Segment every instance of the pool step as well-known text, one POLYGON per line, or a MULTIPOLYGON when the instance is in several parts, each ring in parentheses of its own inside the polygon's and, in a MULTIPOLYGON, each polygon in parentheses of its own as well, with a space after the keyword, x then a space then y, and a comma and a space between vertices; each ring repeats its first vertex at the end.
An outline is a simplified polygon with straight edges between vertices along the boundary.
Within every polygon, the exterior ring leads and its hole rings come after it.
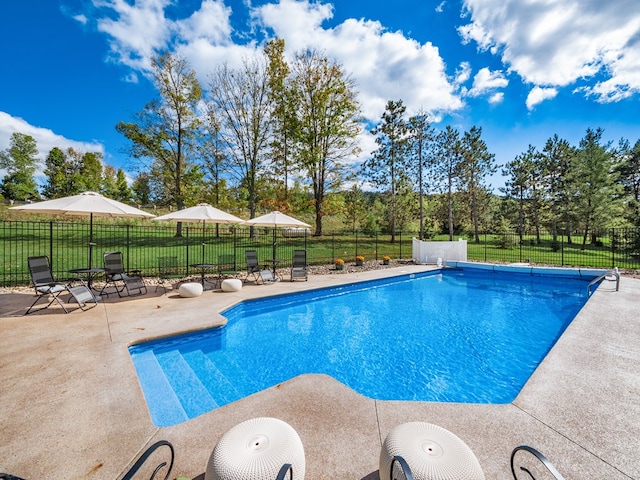
POLYGON ((188 418, 193 418, 219 406, 206 388, 200 380, 192 367, 187 361, 184 355, 178 349, 155 353, 158 361, 163 370, 171 373, 167 378, 170 385, 178 399, 188 418))
POLYGON ((168 380, 162 367, 159 363, 153 351, 149 349, 132 351, 132 358, 136 369, 143 393, 147 402, 153 424, 160 427, 174 425, 188 420, 189 418, 176 394, 168 380))
POLYGON ((227 382, 231 384, 238 395, 234 400, 236 400, 252 394, 263 389, 254 379, 252 376, 248 375, 244 368, 240 367, 231 357, 222 352, 217 352, 212 361, 216 366, 227 382))
POLYGON ((234 386, 220 370, 216 364, 210 360, 208 356, 200 350, 189 351, 184 353, 185 359, 193 370, 201 380, 202 384, 207 390, 209 394, 215 401, 218 407, 232 402, 243 397, 242 393, 237 390, 234 386))

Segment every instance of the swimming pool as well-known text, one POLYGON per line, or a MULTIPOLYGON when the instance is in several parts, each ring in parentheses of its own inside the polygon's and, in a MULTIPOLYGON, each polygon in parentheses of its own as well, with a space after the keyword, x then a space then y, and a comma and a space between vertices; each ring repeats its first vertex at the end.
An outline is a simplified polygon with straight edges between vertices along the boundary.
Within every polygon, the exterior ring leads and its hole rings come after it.
POLYGON ((531 275, 516 273, 491 272, 464 268, 408 275, 242 302, 222 313, 229 320, 226 326, 131 346, 130 351, 154 424, 158 426, 174 425, 304 373, 327 373, 362 394, 375 399, 481 403, 507 403, 512 401, 540 362, 588 299, 587 288, 589 278, 531 275))

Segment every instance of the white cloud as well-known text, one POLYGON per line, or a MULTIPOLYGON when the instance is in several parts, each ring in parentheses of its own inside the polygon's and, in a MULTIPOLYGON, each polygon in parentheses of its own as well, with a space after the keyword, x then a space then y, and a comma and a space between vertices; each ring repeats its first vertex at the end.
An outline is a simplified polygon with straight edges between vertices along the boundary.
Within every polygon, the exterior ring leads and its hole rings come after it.
POLYGON ((22 118, 14 117, 7 113, 0 111, 0 150, 6 150, 10 145, 11 136, 15 133, 21 133, 33 137, 36 142, 41 162, 41 166, 37 175, 41 175, 44 168, 44 160, 52 148, 57 147, 64 150, 70 147, 78 151, 85 152, 94 152, 104 154, 104 146, 98 143, 76 141, 68 139, 61 135, 55 133, 50 129, 34 126, 30 124, 22 118))
POLYGON ((475 41, 480 48, 501 56, 505 65, 522 77, 525 82, 538 86, 561 87, 577 84, 576 90, 596 97, 600 102, 617 101, 640 91, 640 50, 638 46, 640 35, 640 2, 634 1, 568 0, 550 0, 543 2, 535 0, 465 0, 464 4, 472 21, 458 30, 466 42, 475 41))
POLYGON ((544 88, 536 86, 530 92, 527 97, 526 101, 526 105, 529 110, 531 110, 538 104, 546 100, 553 98, 557 95, 558 91, 556 88, 552 88, 550 87, 544 88))
POLYGON ((83 25, 86 25, 88 22, 88 18, 83 14, 79 14, 72 17, 72 18, 77 21, 83 25))
MULTIPOLYGON (((248 6, 253 28, 260 30, 269 37, 274 35, 284 39, 288 55, 306 48, 317 48, 344 65, 356 82, 365 118, 378 121, 388 100, 403 99, 410 115, 421 107, 435 115, 462 109, 463 103, 445 72, 446 67, 437 47, 429 43, 422 44, 397 32, 386 31, 380 23, 375 21, 348 19, 332 28, 326 28, 322 24, 333 17, 333 4, 307 0, 281 0, 276 3, 269 3, 256 7, 248 6)), ((223 62, 237 68, 242 60, 261 51, 262 46, 251 42, 244 45, 238 44, 232 40, 243 32, 233 32, 230 21, 231 9, 225 6, 224 0, 204 0, 199 9, 186 18, 172 20, 167 18, 165 10, 173 2, 169 0, 139 0, 133 4, 126 0, 93 0, 95 6, 101 8, 104 16, 97 21, 98 29, 110 37, 111 59, 131 67, 136 72, 148 73, 151 58, 165 48, 185 56, 206 86, 207 75, 223 62)))
POLYGON ((149 70, 151 58, 169 45, 173 31, 171 22, 165 18, 164 9, 171 4, 171 0, 143 0, 136 2, 132 5, 126 0, 94 0, 94 6, 111 11, 109 15, 98 19, 97 24, 98 30, 110 36, 110 57, 112 61, 126 65, 136 70, 144 72, 149 70))
POLYGON ((469 95, 475 97, 480 96, 500 88, 505 88, 509 84, 502 71, 491 71, 486 67, 479 70, 475 76, 471 90, 469 91, 469 95))
POLYGON ((274 32, 276 36, 284 39, 289 53, 312 47, 318 48, 344 65, 356 80, 365 118, 378 121, 388 100, 403 99, 409 114, 415 113, 421 107, 430 112, 450 112, 460 109, 463 104, 446 75, 446 67, 437 47, 428 42, 422 44, 397 32, 386 31, 378 21, 348 19, 333 28, 325 28, 322 24, 333 17, 332 5, 305 1, 281 0, 276 4, 266 4, 255 9, 254 18, 265 30, 274 32))
POLYGON ((503 102, 504 98, 504 93, 502 92, 499 92, 492 94, 488 101, 489 103, 493 105, 498 104, 503 102))
POLYGON ((469 80, 471 76, 471 67, 469 62, 462 62, 459 66, 456 72, 455 77, 455 82, 457 85, 461 85, 469 80))

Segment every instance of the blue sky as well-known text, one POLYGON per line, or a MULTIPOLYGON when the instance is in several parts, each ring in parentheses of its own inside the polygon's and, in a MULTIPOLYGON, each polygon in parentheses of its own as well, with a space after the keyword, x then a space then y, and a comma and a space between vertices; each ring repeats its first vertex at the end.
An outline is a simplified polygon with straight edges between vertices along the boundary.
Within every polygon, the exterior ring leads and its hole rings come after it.
MULTIPOLYGON (((134 176, 136 168, 126 152, 127 140, 115 131, 115 123, 128 120, 157 94, 148 79, 150 57, 166 49, 186 57, 206 87, 208 74, 225 61, 232 66, 261 50, 264 40, 276 36, 285 39, 288 55, 311 46, 338 60, 357 82, 364 116, 373 123, 380 118, 387 100, 402 99, 411 114, 422 108, 432 113, 436 129, 451 125, 464 132, 474 125, 482 127, 484 140, 500 165, 511 160, 531 144, 541 149, 547 139, 556 133, 576 146, 588 128, 603 127, 605 140, 616 142, 623 137, 634 143, 640 138, 640 2, 633 0, 455 0, 334 1, 260 0, 24 0, 2 3, 0 14, 0 151, 8 147, 11 134, 17 131, 36 137, 42 158, 55 146, 103 153, 105 162, 134 176)), ((363 156, 376 147, 371 136, 362 136, 363 156)), ((502 183, 498 175, 491 181, 496 188, 502 183)))

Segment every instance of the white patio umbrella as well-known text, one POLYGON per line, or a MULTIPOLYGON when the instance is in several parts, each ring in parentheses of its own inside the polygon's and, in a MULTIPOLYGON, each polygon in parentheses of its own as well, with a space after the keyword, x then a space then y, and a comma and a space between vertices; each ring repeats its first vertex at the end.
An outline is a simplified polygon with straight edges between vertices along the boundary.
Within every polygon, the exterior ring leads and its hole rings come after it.
POLYGON ((281 227, 304 228, 304 227, 308 228, 311 226, 297 219, 277 211, 273 211, 269 213, 246 221, 243 223, 247 225, 273 227, 273 260, 276 256, 276 228, 281 227))
POLYGON ((205 244, 204 239, 206 223, 229 224, 240 224, 245 221, 238 217, 218 209, 206 203, 199 203, 201 204, 154 218, 153 221, 166 221, 202 223, 203 232, 202 255, 202 264, 204 264, 205 250, 205 244))
POLYGON ((40 213, 88 216, 90 217, 89 251, 89 269, 92 269, 93 223, 93 216, 121 217, 153 217, 156 215, 151 214, 104 196, 96 192, 86 191, 81 194, 13 207, 11 209, 27 211, 33 213, 40 213))

